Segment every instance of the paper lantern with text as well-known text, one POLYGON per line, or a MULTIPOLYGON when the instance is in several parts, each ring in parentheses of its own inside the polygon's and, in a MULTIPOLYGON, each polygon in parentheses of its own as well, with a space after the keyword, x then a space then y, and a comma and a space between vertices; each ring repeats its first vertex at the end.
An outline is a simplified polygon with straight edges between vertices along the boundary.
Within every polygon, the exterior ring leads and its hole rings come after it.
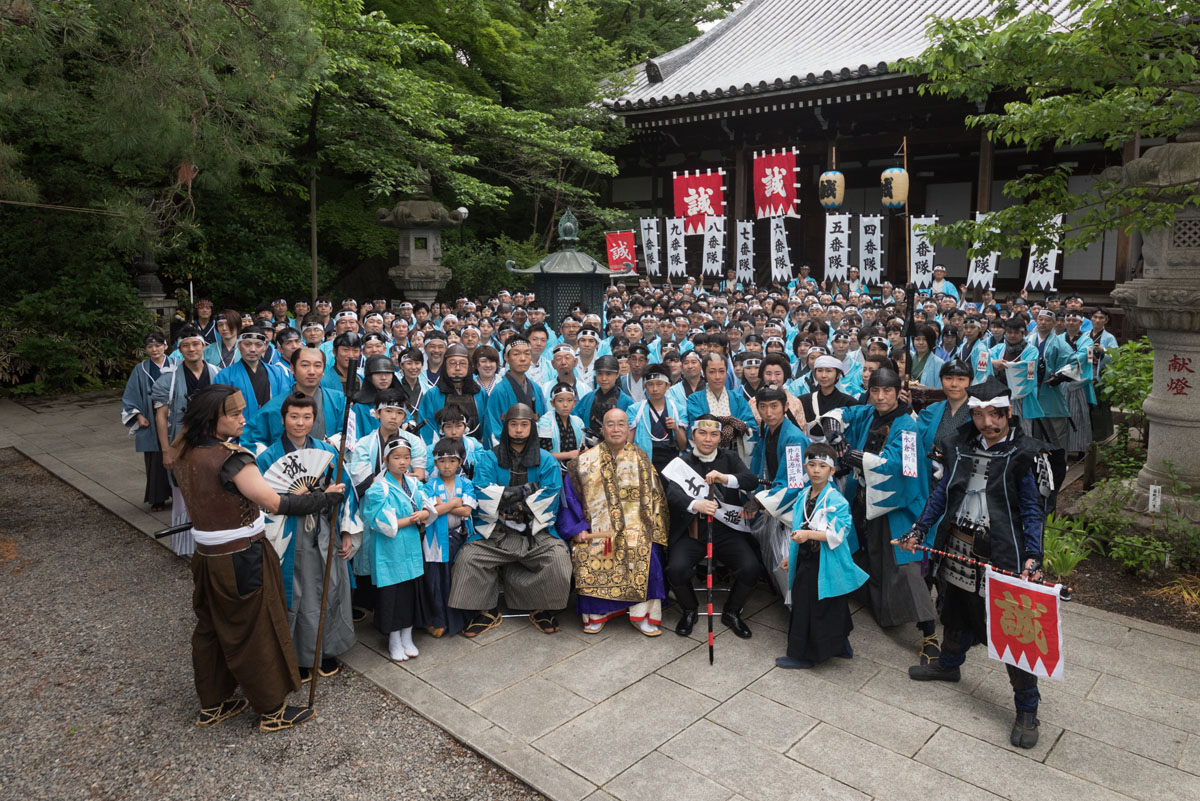
POLYGON ((818 185, 819 203, 825 210, 835 210, 841 207, 845 193, 845 177, 843 173, 832 169, 821 174, 818 185))
POLYGON ((885 208, 895 210, 903 208, 907 201, 909 185, 909 177, 907 171, 897 166, 884 170, 881 176, 882 204, 885 208))

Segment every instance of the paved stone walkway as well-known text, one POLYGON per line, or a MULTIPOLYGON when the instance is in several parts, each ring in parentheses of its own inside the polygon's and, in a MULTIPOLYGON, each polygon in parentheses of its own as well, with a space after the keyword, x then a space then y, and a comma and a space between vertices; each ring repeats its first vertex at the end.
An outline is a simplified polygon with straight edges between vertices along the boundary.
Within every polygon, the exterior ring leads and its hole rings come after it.
MULTIPOLYGON (((757 592, 747 609, 755 637, 743 642, 718 625, 715 666, 709 667, 701 630, 688 640, 669 633, 650 641, 619 620, 590 637, 568 616, 562 633, 547 637, 515 617, 478 640, 417 638, 422 656, 400 666, 386 659, 383 639, 367 625, 346 662, 468 745, 555 800, 625 801, 762 799, 1014 799, 1018 801, 1200 798, 1200 636, 1073 603, 1065 606, 1066 681, 1043 683, 1041 743, 1029 752, 1008 746, 1012 701, 1004 669, 975 648, 957 685, 912 683, 904 672, 916 657, 916 630, 880 630, 864 609, 855 612, 854 657, 804 672, 778 670, 772 660, 784 651, 786 612, 777 598, 757 592)), ((144 468, 119 423, 116 397, 86 398, 26 406, 0 400, 0 447, 14 446, 147 534, 167 523, 167 514, 150 514, 141 502, 144 468)))

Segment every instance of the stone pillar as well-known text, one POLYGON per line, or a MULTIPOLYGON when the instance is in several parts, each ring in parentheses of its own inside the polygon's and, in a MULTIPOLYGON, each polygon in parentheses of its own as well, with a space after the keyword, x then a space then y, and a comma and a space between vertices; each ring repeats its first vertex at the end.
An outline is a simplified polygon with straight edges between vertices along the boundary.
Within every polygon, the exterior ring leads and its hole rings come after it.
MULTIPOLYGON (((1145 510, 1150 484, 1161 484, 1165 495, 1171 485, 1165 463, 1170 461, 1176 478, 1200 491, 1200 211, 1190 209, 1179 213, 1170 228, 1143 234, 1144 276, 1117 286, 1111 294, 1135 326, 1145 329, 1154 347, 1154 374, 1152 391, 1143 407, 1150 425, 1147 461, 1134 483, 1135 508, 1145 510)), ((1130 162, 1122 171, 1127 186, 1169 187, 1200 183, 1200 135, 1183 135, 1179 142, 1149 149, 1142 158, 1130 162)), ((1189 511, 1189 517, 1200 517, 1199 509, 1189 511)))
POLYGON ((155 316, 155 325, 161 329, 164 334, 169 334, 176 307, 176 301, 165 294, 161 281, 156 274, 159 268, 150 250, 144 250, 140 257, 133 262, 134 267, 138 274, 135 279, 138 295, 146 309, 155 316))

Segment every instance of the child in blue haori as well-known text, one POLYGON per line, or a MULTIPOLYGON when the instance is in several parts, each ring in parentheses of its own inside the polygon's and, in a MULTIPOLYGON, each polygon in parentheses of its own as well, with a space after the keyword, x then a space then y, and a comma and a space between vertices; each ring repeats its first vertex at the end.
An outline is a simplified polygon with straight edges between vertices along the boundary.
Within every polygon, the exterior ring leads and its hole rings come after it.
POLYGON ((426 613, 422 607, 424 564, 422 540, 426 526, 436 513, 434 502, 427 496, 421 483, 407 474, 412 460, 412 445, 407 439, 395 436, 383 445, 382 456, 387 471, 371 484, 363 500, 362 517, 364 526, 370 533, 376 594, 374 618, 377 629, 388 637, 389 654, 394 661, 405 661, 420 655, 412 639, 413 626, 426 626, 426 613))
MULTIPOLYGON (((474 530, 471 517, 477 505, 473 484, 461 471, 465 452, 462 439, 443 437, 432 448, 433 476, 424 487, 425 493, 435 504, 436 518, 425 529, 422 540, 424 562, 423 601, 426 629, 435 638, 460 633, 468 622, 462 611, 449 608, 448 601, 451 584, 451 568, 459 550, 474 530)), ((438 416, 444 412, 453 410, 441 409, 438 416)))
POLYGON ((805 669, 836 656, 849 659, 854 655, 848 637, 853 628, 847 596, 867 580, 867 574, 855 565, 851 553, 858 548, 849 505, 830 480, 835 470, 837 454, 834 448, 824 443, 814 443, 806 451, 805 469, 810 485, 802 502, 793 512, 794 524, 788 556, 783 566, 788 570, 791 607, 786 656, 775 659, 778 667, 792 669, 805 669))

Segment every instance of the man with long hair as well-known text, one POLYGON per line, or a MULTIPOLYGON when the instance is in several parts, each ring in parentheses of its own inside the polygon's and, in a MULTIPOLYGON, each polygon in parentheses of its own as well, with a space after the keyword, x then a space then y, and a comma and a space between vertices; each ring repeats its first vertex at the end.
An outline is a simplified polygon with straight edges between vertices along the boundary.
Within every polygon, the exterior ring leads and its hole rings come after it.
POLYGON ((311 708, 287 705, 286 696, 301 686, 296 654, 289 628, 279 559, 273 548, 264 543, 264 510, 274 515, 322 514, 343 499, 344 485, 332 484, 323 492, 279 495, 266 483, 250 452, 235 443, 244 425, 245 399, 236 387, 214 384, 197 392, 188 405, 180 434, 173 443, 174 474, 191 516, 196 547, 191 566, 194 581, 193 606, 198 618, 192 638, 193 667, 201 708, 196 725, 210 728, 252 706, 260 713, 260 731, 271 732, 299 725, 314 716, 311 708), (240 685, 245 697, 236 699, 232 693, 240 685))

